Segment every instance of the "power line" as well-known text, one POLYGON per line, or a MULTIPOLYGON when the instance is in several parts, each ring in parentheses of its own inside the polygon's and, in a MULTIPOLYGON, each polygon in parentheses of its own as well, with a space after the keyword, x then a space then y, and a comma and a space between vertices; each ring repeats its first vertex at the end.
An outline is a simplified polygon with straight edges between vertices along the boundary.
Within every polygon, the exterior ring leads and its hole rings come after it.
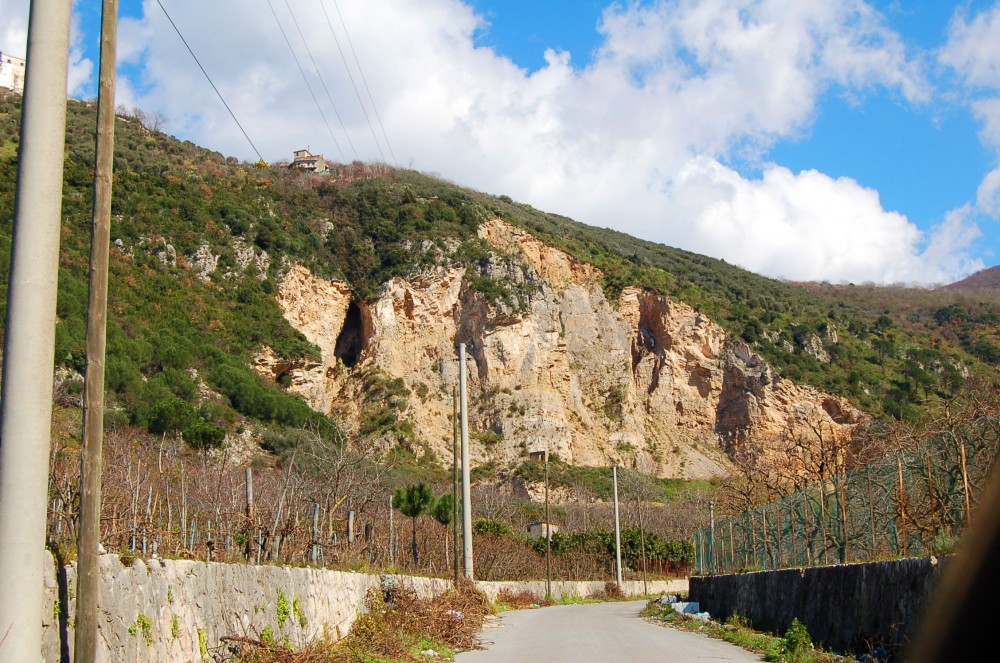
POLYGON ((298 68, 317 108, 325 124, 329 134, 335 145, 342 161, 346 161, 345 155, 334 135, 324 112, 323 111, 303 69, 273 7, 271 0, 267 0, 268 4, 273 16, 298 68))
POLYGON ((379 152, 383 162, 387 160, 377 137, 373 126, 361 96, 347 60, 331 21, 323 0, 318 0, 322 9, 335 43, 337 47, 360 105, 374 141, 379 152))
POLYGON ((193 58, 232 118, 239 128, 262 163, 264 160, 260 153, 222 95, 195 54, 179 29, 172 19, 160 0, 157 0, 157 3, 193 58))
POLYGON ((394 164, 398 169, 398 164, 382 122, 361 66, 348 31, 346 23, 343 18, 336 0, 333 0, 334 5, 344 29, 351 51, 360 74, 373 109, 394 164))
POLYGON ((288 0, 285 0, 286 7, 299 34, 301 40, 313 65, 316 74, 320 81, 338 120, 356 160, 360 160, 356 149, 352 141, 335 103, 333 100, 328 88, 315 60, 308 42, 305 38, 290 6, 288 0))

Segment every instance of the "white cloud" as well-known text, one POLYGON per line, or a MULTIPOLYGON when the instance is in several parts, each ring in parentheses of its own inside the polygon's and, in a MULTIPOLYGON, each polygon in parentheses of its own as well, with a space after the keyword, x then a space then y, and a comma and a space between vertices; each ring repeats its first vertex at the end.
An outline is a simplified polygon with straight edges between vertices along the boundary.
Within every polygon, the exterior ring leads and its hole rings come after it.
POLYGON ((958 71, 972 85, 984 88, 1000 88, 1000 4, 995 6, 975 16, 970 22, 962 10, 956 12, 949 26, 947 43, 940 53, 939 58, 942 63, 958 71))
MULTIPOLYGON (((26 55, 28 28, 29 0, 0 0, 0 50, 22 58, 26 55)), ((80 16, 74 11, 71 18, 71 29, 67 87, 67 94, 74 97, 81 96, 90 84, 95 64, 83 55, 82 40, 84 36, 80 28, 80 16)))
MULTIPOLYGON (((589 222, 720 257, 775 276, 863 281, 927 280, 955 263, 904 217, 883 209, 876 193, 850 180, 835 180, 813 170, 798 174, 764 163, 761 178, 748 178, 723 165, 734 158, 764 154, 776 140, 802 135, 812 123, 820 95, 833 87, 853 96, 875 87, 889 88, 913 103, 927 100, 931 88, 899 38, 869 5, 859 0, 676 0, 609 6, 599 27, 604 40, 587 66, 575 66, 571 53, 547 51, 543 69, 529 73, 489 48, 474 46, 482 20, 461 0, 340 0, 339 4, 398 162, 589 222)), ((319 3, 291 3, 347 130, 340 127, 283 2, 272 2, 333 128, 329 136, 265 0, 245 0, 235 12, 232 3, 173 0, 167 8, 266 160, 288 159, 292 150, 307 146, 334 159, 382 159, 360 108, 319 3)), ((129 74, 118 81, 118 101, 167 115, 171 132, 223 152, 257 159, 154 2, 144 0, 142 18, 121 21, 118 56, 129 74)), ((351 52, 333 4, 324 0, 342 47, 351 52)), ((938 245, 962 255, 961 241, 938 245)))
POLYGON ((982 266, 963 257, 979 230, 965 217, 950 218, 927 238, 900 214, 884 212, 877 193, 848 178, 835 179, 813 170, 797 174, 777 165, 768 165, 760 179, 747 179, 713 160, 703 158, 692 161, 671 185, 670 198, 676 205, 672 215, 686 220, 700 251, 711 245, 715 255, 765 273, 797 279, 824 280, 836 273, 857 282, 946 282, 955 275, 982 266))
POLYGON ((29 0, 0 0, 0 51, 22 58, 25 56, 27 37, 29 0))
MULTIPOLYGON (((971 22, 962 12, 956 12, 949 27, 948 41, 938 54, 941 63, 955 70, 968 87, 967 93, 972 97, 968 103, 977 119, 982 123, 980 137, 983 143, 994 152, 994 159, 1000 159, 1000 53, 1000 3, 972 17, 971 22)), ((978 211, 1000 220, 1000 167, 986 174, 978 189, 976 203, 978 211)))

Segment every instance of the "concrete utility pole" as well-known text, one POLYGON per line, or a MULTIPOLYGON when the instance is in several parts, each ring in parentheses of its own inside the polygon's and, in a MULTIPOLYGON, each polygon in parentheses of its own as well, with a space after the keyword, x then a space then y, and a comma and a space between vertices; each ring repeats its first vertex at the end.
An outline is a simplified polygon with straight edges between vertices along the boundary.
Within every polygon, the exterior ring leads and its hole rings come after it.
POLYGON ((81 505, 78 541, 78 572, 75 640, 75 663, 93 663, 97 654, 97 602, 98 592, 103 428, 109 247, 114 145, 116 40, 118 0, 103 0, 94 189, 87 334, 83 446, 81 458, 81 505))
POLYGON ((466 578, 473 581, 474 577, 472 541, 472 519, 469 459, 468 425, 465 344, 459 344, 459 372, 461 449, 463 544, 463 553, 464 573, 466 578))
POLYGON ((620 588, 623 582, 621 556, 620 524, 619 513, 618 491, 617 472, 617 466, 613 466, 613 473, 614 516, 615 536, 616 568, 616 581, 620 588))
POLYGON ((549 507, 549 484, 548 461, 548 449, 544 450, 544 485, 545 491, 544 495, 545 501, 545 526, 544 528, 546 540, 546 599, 551 599, 551 563, 550 559, 551 549, 551 537, 549 507))
POLYGON ((5 338, 2 393, 0 400, 0 598, 0 658, 5 661, 32 661, 40 659, 43 612, 43 573, 50 439, 58 261, 66 116, 66 96, 71 0, 32 0, 30 10, 12 250, 5 338))
POLYGON ((459 517, 459 496, 460 486, 458 429, 459 425, 459 413, 457 389, 453 387, 453 488, 453 515, 452 513, 454 582, 456 589, 459 585, 460 579, 460 564, 459 560, 460 550, 459 517))

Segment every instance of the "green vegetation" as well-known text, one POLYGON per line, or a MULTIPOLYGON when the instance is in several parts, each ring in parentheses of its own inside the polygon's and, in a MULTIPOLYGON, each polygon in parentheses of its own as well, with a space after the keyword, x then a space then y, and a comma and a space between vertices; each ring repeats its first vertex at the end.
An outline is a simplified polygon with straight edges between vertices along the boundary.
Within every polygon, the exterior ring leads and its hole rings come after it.
MULTIPOLYGON (((643 551, 648 562, 660 562, 662 568, 674 568, 678 570, 686 568, 694 562, 695 552, 693 543, 688 539, 663 540, 655 532, 641 532, 638 527, 627 527, 620 531, 622 563, 624 567, 635 570, 640 570, 643 551)), ((556 555, 565 555, 573 551, 580 551, 604 557, 610 561, 615 555, 614 532, 606 529, 596 529, 590 531, 566 534, 560 531, 553 532, 550 542, 551 552, 556 555)), ((543 536, 530 541, 530 546, 538 553, 545 553, 545 540, 543 536)))
MULTIPOLYGON (((195 449, 210 450, 249 420, 282 435, 287 429, 314 428, 329 440, 337 436, 334 423, 285 391, 281 379, 265 380, 249 367, 252 356, 266 345, 285 360, 315 360, 319 351, 285 320, 275 298, 277 285, 289 263, 300 262, 320 277, 347 279, 357 301, 372 300, 387 280, 437 266, 467 265, 467 283, 502 313, 523 312, 537 286, 519 256, 498 256, 475 234, 481 221, 499 216, 604 271, 604 290, 612 298, 632 284, 684 301, 716 321, 766 359, 781 375, 843 395, 870 412, 903 419, 919 418, 926 403, 952 392, 965 370, 1000 365, 997 301, 948 293, 926 303, 903 291, 900 305, 863 297, 847 288, 806 288, 761 277, 721 261, 590 226, 411 171, 359 164, 337 167, 331 177, 313 177, 277 169, 258 169, 143 126, 134 116, 117 121, 107 351, 108 428, 131 422, 155 435, 178 436, 195 449)), ((83 372, 95 121, 94 104, 70 101, 68 109, 55 364, 83 372)), ((401 381, 370 373, 360 375, 366 400, 360 435, 390 438, 412 454, 423 444, 403 408, 408 389, 401 381)), ((3 94, 0 98, 0 262, 9 263, 21 98, 3 94)), ((611 421, 621 419, 622 393, 610 392, 601 409, 611 421)), ((6 269, 0 279, 0 308, 6 304, 6 269)), ((590 477, 603 494, 604 479, 590 477)), ((423 399, 428 387, 416 385, 416 393, 423 399)))
POLYGON ((131 635, 136 635, 141 631, 144 640, 147 646, 151 646, 153 642, 152 631, 152 623, 149 617, 142 613, 138 613, 136 620, 128 628, 128 633, 131 635))
POLYGON ((398 488, 394 493, 392 500, 393 507, 399 510, 403 515, 412 518, 412 543, 411 550, 414 565, 418 564, 418 552, 416 520, 421 514, 429 513, 434 505, 435 500, 432 490, 425 484, 410 485, 406 488, 398 488))
MULTIPOLYGON (((612 498, 613 492, 612 468, 570 465, 565 462, 555 453, 549 455, 549 483, 551 487, 584 488, 599 499, 608 500, 612 498)), ((680 499, 706 495, 718 485, 716 480, 696 480, 649 478, 655 488, 656 498, 665 502, 672 502, 680 499)), ((511 470, 512 474, 527 482, 540 483, 544 481, 544 465, 536 461, 524 461, 511 470)), ((619 472, 619 479, 621 482, 625 470, 619 472)))
POLYGON ((307 619, 301 607, 298 594, 296 594, 293 599, 292 607, 293 613, 301 628, 305 628, 307 624, 307 619))
POLYGON ((434 651, 433 659, 454 660, 455 652, 478 647, 477 635, 489 608, 483 595, 465 586, 461 591, 452 591, 431 600, 419 599, 413 591, 396 588, 389 590, 388 601, 380 590, 369 593, 357 619, 346 637, 336 640, 325 637, 307 645, 297 652, 275 643, 273 633, 266 628, 256 641, 244 636, 231 641, 233 660, 242 663, 291 663, 295 661, 313 661, 317 663, 403 663, 429 660, 423 652, 434 651))
POLYGON ((678 613, 667 604, 650 601, 640 614, 646 618, 667 623, 676 628, 700 632, 726 641, 751 651, 764 654, 764 660, 788 663, 830 663, 841 659, 837 656, 829 654, 815 648, 807 629, 798 619, 793 619, 793 623, 782 637, 753 630, 745 619, 737 615, 728 618, 724 624, 709 620, 702 620, 678 613))
POLYGON ((283 591, 279 588, 277 591, 276 614, 278 620, 279 628, 283 629, 285 624, 291 615, 291 607, 283 591))

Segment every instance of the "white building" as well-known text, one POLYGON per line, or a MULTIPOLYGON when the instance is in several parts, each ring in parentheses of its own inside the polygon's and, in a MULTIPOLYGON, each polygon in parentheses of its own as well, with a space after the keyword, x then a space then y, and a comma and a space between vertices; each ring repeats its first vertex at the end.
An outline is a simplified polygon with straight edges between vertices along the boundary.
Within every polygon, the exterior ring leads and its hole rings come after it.
POLYGON ((19 94, 23 94, 25 69, 26 62, 24 59, 5 53, 0 52, 0 87, 9 89, 19 94))
POLYGON ((307 149, 294 151, 293 156, 292 168, 314 173, 327 171, 328 168, 325 160, 322 155, 314 155, 307 149))

